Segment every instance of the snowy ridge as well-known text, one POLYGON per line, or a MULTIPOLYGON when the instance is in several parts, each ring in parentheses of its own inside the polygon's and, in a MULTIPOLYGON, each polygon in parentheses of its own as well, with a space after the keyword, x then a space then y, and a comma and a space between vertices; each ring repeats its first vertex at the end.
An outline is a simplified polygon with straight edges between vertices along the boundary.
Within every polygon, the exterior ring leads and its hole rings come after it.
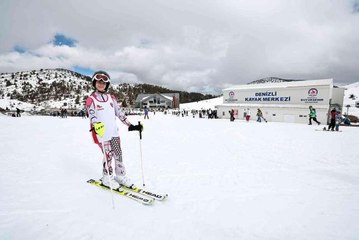
POLYGON ((83 98, 89 94, 92 90, 89 77, 87 77, 72 71, 64 69, 41 69, 39 70, 27 71, 12 73, 0 73, 0 84, 1 88, 0 93, 0 107, 4 109, 8 108, 13 111, 17 106, 21 110, 38 112, 44 109, 59 108, 63 107, 77 109, 83 109, 83 98))
MULTIPOLYGON (((12 73, 0 73, 0 108, 5 109, 7 108, 13 111, 18 107, 22 110, 44 113, 48 114, 61 108, 71 109, 74 112, 83 109, 85 100, 89 94, 93 91, 93 88, 90 77, 82 75, 78 73, 64 69, 41 69, 37 70, 12 73)), ((178 92, 163 87, 149 84, 111 83, 109 92, 117 97, 121 104, 125 107, 133 106, 137 94, 144 93, 148 93, 178 92)), ((211 97, 200 93, 190 93, 178 91, 182 98, 179 100, 188 102, 192 99, 202 99, 211 97)))

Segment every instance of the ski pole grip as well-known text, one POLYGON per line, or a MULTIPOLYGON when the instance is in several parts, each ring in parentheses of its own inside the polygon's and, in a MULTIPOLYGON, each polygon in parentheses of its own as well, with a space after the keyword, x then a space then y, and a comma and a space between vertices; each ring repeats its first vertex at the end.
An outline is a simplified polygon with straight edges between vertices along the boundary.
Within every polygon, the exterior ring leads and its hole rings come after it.
MULTIPOLYGON (((139 135, 140 135, 140 139, 142 139, 142 128, 140 128, 139 135)), ((139 121, 138 120, 138 125, 141 126, 141 122, 139 121)))

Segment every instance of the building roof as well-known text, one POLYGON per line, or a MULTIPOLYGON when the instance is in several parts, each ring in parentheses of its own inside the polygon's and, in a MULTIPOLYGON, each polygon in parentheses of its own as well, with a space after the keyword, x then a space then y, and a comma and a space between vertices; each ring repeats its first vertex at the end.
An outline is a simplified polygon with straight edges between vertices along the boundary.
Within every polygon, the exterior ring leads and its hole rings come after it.
POLYGON ((222 90, 225 91, 243 89, 253 89, 274 88, 281 88, 294 87, 309 86, 328 85, 333 86, 333 79, 321 79, 319 80, 307 80, 299 81, 285 82, 265 83, 257 84, 243 85, 239 85, 224 89, 222 90))
POLYGON ((169 100, 173 100, 173 96, 175 96, 179 97, 179 93, 155 93, 153 94, 138 94, 137 99, 136 97, 136 102, 140 102, 146 100, 147 98, 152 97, 156 95, 160 96, 169 100))

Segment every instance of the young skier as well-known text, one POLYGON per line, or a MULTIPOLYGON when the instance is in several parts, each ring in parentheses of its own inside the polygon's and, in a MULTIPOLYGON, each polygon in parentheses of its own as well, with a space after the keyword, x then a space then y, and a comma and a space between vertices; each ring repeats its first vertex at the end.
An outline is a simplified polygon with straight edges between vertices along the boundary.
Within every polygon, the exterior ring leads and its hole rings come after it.
POLYGON ((114 188, 112 189, 118 188, 121 184, 130 187, 134 187, 134 185, 129 178, 126 177, 125 167, 122 160, 122 153, 118 127, 116 123, 116 117, 119 118, 122 123, 128 126, 128 131, 142 131, 142 125, 139 124, 134 126, 128 120, 126 116, 117 102, 115 97, 107 93, 110 83, 110 75, 103 71, 96 71, 92 77, 92 83, 95 90, 86 100, 86 107, 90 122, 93 140, 100 148, 106 158, 103 159, 103 172, 102 183, 106 186, 114 188), (113 172, 112 162, 114 158, 115 174, 113 172))

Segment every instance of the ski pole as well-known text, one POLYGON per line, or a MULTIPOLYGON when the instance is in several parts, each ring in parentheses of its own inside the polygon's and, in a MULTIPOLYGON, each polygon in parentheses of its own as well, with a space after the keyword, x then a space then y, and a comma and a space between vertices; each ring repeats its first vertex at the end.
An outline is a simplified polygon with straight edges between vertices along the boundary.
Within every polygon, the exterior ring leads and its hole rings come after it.
POLYGON ((114 198, 113 190, 111 185, 112 173, 110 176, 110 173, 107 159, 106 154, 105 148, 104 141, 101 139, 102 140, 101 143, 104 156, 102 157, 104 157, 105 165, 109 179, 109 185, 111 193, 112 202, 112 206, 114 210, 115 209, 114 198))
MULTIPOLYGON (((142 154, 142 140, 141 142, 142 138, 142 127, 140 131, 139 130, 140 141, 139 139, 140 147, 140 162, 141 166, 142 182, 143 186, 145 186, 144 177, 143 163, 142 154)), ((141 123, 142 122, 138 121, 138 124, 141 125, 141 123)))

